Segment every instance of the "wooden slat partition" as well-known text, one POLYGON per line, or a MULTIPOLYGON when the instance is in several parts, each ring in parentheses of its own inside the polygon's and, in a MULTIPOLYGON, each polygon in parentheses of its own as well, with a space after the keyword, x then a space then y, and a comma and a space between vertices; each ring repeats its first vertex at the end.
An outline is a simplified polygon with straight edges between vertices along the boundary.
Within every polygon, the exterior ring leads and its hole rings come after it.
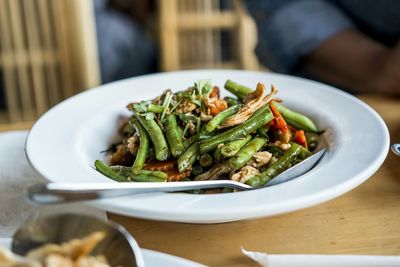
POLYGON ((63 99, 85 89, 98 85, 100 81, 95 29, 93 0, 0 0, 0 70, 4 83, 0 86, 4 91, 6 109, 0 111, 0 131, 5 129, 24 128, 32 124, 35 119, 49 108, 63 99))
POLYGON ((16 82, 15 63, 14 56, 13 54, 11 30, 8 26, 11 24, 10 15, 8 11, 8 0, 0 0, 0 29, 2 38, 0 38, 2 50, 2 67, 4 79, 4 86, 9 89, 4 92, 8 108, 7 113, 6 121, 14 122, 22 119, 21 111, 19 101, 18 90, 18 86, 16 82))
POLYGON ((247 14, 241 0, 231 0, 229 4, 230 8, 226 8, 222 9, 220 0, 159 0, 161 48, 161 68, 166 71, 180 69, 220 67, 226 67, 250 69, 259 69, 259 65, 254 53, 257 38, 257 34, 254 22, 247 14), (234 36, 231 41, 229 48, 223 47, 227 42, 222 42, 221 36, 223 31, 228 32, 234 36), (224 49, 228 49, 233 51, 234 58, 223 58, 222 53, 224 49))
POLYGON ((53 22, 50 11, 51 9, 49 0, 37 0, 38 8, 38 15, 40 22, 40 26, 42 38, 43 58, 46 62, 44 66, 46 77, 47 75, 46 84, 47 89, 46 92, 48 97, 49 105, 51 106, 57 103, 61 97, 61 80, 58 70, 57 72, 58 62, 58 57, 53 54, 46 53, 49 51, 55 51, 55 34, 53 26, 53 22), (56 58, 57 62, 50 63, 50 60, 56 58))
MULTIPOLYGON (((24 29, 22 20, 23 18, 21 4, 20 0, 8 0, 8 11, 10 15, 11 21, 11 34, 14 46, 14 50, 15 56, 17 61, 22 61, 27 47, 27 39, 24 35, 24 29)), ((20 90, 21 106, 23 118, 25 120, 32 120, 36 116, 32 99, 32 89, 27 65, 17 64, 16 66, 18 77, 18 81, 20 90)))

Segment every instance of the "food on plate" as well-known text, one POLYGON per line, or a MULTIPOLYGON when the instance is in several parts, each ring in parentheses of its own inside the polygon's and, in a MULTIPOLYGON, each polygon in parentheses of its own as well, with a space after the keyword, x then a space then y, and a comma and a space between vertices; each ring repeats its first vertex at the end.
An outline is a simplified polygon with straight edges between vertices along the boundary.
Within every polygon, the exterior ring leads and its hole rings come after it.
POLYGON ((30 251, 24 256, 15 255, 11 251, 1 248, 0 249, 0 266, 9 267, 57 267, 61 266, 66 267, 107 267, 111 266, 107 262, 106 258, 102 255, 93 256, 88 254, 105 238, 105 232, 94 232, 86 237, 79 239, 74 239, 59 245, 57 244, 47 244, 30 251))
POLYGON ((319 130, 310 118, 287 107, 276 97, 278 90, 272 85, 269 93, 263 83, 258 83, 254 90, 229 80, 225 82, 225 89, 235 96, 222 98, 218 87, 212 85, 209 80, 200 80, 185 90, 177 92, 167 90, 152 100, 130 103, 127 107, 132 113, 119 130, 123 139, 108 150, 110 154, 109 165, 99 160, 94 163, 96 169, 107 177, 119 182, 161 182, 224 179, 230 179, 253 186, 262 186, 280 173, 311 155, 319 140, 319 130))

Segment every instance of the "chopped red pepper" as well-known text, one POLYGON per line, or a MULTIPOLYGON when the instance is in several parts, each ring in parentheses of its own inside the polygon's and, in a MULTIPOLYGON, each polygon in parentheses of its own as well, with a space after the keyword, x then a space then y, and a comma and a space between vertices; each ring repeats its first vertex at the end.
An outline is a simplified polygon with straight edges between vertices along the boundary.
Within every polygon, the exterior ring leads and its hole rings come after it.
POLYGON ((273 104, 274 103, 270 102, 270 108, 275 118, 274 117, 274 121, 273 126, 277 129, 281 130, 283 132, 281 133, 286 133, 288 131, 288 127, 286 122, 283 117, 273 104))
POLYGON ((293 140, 295 142, 304 147, 308 149, 307 141, 306 138, 304 130, 297 130, 295 133, 293 140))
POLYGON ((210 94, 209 95, 210 98, 215 98, 215 97, 219 98, 219 88, 216 86, 214 86, 210 94))

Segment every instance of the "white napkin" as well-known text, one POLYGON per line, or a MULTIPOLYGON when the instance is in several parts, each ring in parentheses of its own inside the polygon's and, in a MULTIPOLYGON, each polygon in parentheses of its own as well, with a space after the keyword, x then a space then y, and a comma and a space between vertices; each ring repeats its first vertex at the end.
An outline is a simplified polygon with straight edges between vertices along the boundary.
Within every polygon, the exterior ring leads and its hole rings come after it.
POLYGON ((27 131, 14 131, 8 132, 0 133, 0 237, 8 237, 12 236, 15 230, 27 220, 50 214, 72 212, 95 216, 105 220, 107 219, 105 212, 82 204, 67 204, 47 206, 36 206, 26 201, 26 189, 33 184, 46 181, 45 179, 39 176, 32 168, 27 161, 24 150, 25 142, 27 135, 27 131))
POLYGON ((323 255, 301 254, 268 254, 260 252, 247 251, 243 248, 241 248, 242 252, 247 256, 255 261, 264 267, 322 267, 320 266, 329 267, 400 267, 400 256, 389 256, 367 255, 323 255))

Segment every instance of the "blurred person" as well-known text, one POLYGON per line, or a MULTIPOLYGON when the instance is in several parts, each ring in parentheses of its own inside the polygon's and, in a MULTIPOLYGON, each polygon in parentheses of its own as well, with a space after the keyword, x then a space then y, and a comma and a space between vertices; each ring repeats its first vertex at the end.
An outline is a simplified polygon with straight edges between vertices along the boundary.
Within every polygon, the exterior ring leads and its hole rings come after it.
POLYGON ((261 62, 274 71, 304 76, 337 85, 355 93, 376 92, 400 96, 400 1, 391 0, 246 0, 247 8, 257 23, 259 43, 256 50, 258 56, 261 62))
POLYGON ((96 23, 99 56, 101 76, 103 83, 148 73, 156 71, 156 60, 157 52, 155 44, 149 35, 144 29, 146 16, 151 10, 149 4, 152 1, 128 0, 94 0, 96 23))

